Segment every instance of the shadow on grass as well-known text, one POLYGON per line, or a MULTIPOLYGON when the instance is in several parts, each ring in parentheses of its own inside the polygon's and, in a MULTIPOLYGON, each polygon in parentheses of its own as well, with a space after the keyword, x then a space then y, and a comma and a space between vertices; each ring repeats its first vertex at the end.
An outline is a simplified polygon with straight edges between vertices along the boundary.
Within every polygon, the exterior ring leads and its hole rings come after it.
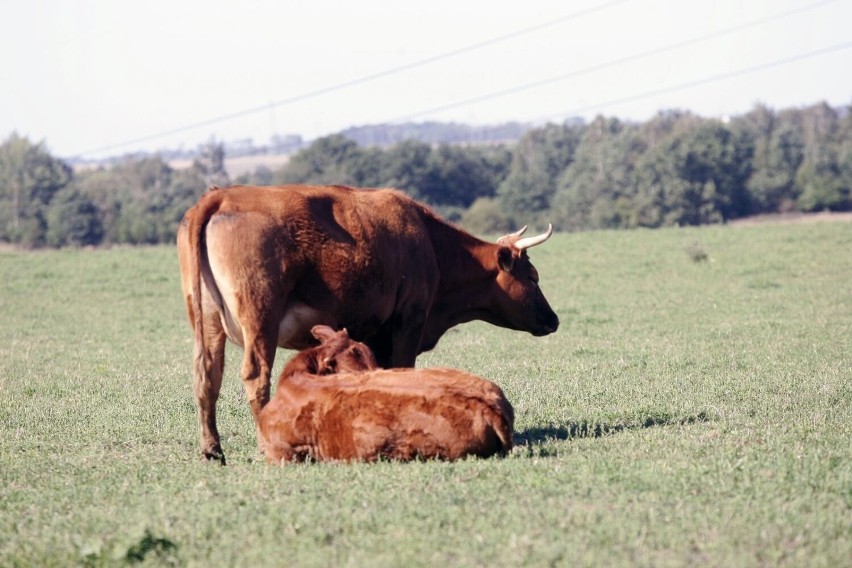
POLYGON ((714 417, 703 411, 694 415, 682 417, 677 417, 662 415, 648 417, 641 421, 629 422, 606 423, 586 421, 572 422, 562 425, 552 425, 544 427, 534 427, 514 434, 514 442, 516 446, 531 445, 549 441, 589 438, 596 438, 628 430, 637 430, 661 426, 692 424, 711 421, 714 417))

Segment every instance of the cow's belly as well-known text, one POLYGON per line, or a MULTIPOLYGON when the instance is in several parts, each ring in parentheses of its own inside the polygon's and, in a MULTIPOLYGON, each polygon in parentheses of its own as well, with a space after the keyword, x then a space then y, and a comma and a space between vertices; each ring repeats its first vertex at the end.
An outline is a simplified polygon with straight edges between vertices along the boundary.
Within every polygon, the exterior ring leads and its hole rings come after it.
MULTIPOLYGON (((310 331, 313 326, 322 323, 328 325, 333 324, 319 311, 304 304, 298 303, 288 309, 278 326, 277 346, 289 349, 303 349, 314 344, 310 331)), ((224 313, 220 313, 222 325, 229 340, 239 346, 244 347, 243 329, 239 321, 231 317, 232 311, 226 309, 224 313)))
POLYGON ((310 340, 310 331, 313 326, 322 323, 328 325, 333 325, 321 312, 305 304, 295 302, 286 312, 278 327, 278 338, 277 343, 279 347, 291 349, 303 349, 311 345, 310 340))

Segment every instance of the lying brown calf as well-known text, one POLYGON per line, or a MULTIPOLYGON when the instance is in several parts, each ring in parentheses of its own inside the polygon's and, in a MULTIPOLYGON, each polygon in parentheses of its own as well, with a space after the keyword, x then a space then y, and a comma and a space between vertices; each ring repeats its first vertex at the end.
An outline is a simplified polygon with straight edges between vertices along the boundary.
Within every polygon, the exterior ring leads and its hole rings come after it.
POLYGON ((485 457, 495 454, 504 454, 512 448, 513 409, 500 388, 489 381, 461 371, 440 368, 424 369, 377 369, 369 348, 350 339, 345 330, 335 332, 325 326, 315 326, 312 332, 322 344, 297 354, 282 372, 275 395, 261 412, 260 428, 266 443, 266 455, 269 462, 313 459, 318 460, 437 459, 453 460, 469 455, 485 457))

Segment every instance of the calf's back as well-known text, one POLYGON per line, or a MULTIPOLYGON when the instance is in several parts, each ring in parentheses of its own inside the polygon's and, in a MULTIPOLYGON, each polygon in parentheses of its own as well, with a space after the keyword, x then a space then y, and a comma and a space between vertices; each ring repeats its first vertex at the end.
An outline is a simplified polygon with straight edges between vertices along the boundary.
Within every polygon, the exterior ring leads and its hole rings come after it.
POLYGON ((309 459, 322 460, 365 460, 457 459, 469 455, 484 457, 507 453, 511 449, 514 411, 498 385, 473 375, 450 368, 376 370, 359 373, 321 376, 300 373, 280 382, 275 396, 261 414, 261 430, 267 442, 267 459, 272 462, 309 459))

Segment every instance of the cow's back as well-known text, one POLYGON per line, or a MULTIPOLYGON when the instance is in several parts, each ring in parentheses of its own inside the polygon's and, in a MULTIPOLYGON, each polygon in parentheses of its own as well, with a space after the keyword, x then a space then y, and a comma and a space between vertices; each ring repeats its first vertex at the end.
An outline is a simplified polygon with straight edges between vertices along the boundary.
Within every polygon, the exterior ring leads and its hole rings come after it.
POLYGON ((203 211, 206 201, 218 200, 218 207, 207 221, 205 235, 207 262, 204 283, 219 301, 226 332, 233 341, 241 345, 242 328, 258 311, 279 323, 279 346, 300 349, 312 343, 309 330, 315 323, 348 328, 354 337, 370 338, 394 315, 428 310, 438 282, 437 262, 421 218, 421 206, 396 190, 358 190, 335 186, 291 186, 269 187, 236 186, 208 193, 194 208, 203 211))

